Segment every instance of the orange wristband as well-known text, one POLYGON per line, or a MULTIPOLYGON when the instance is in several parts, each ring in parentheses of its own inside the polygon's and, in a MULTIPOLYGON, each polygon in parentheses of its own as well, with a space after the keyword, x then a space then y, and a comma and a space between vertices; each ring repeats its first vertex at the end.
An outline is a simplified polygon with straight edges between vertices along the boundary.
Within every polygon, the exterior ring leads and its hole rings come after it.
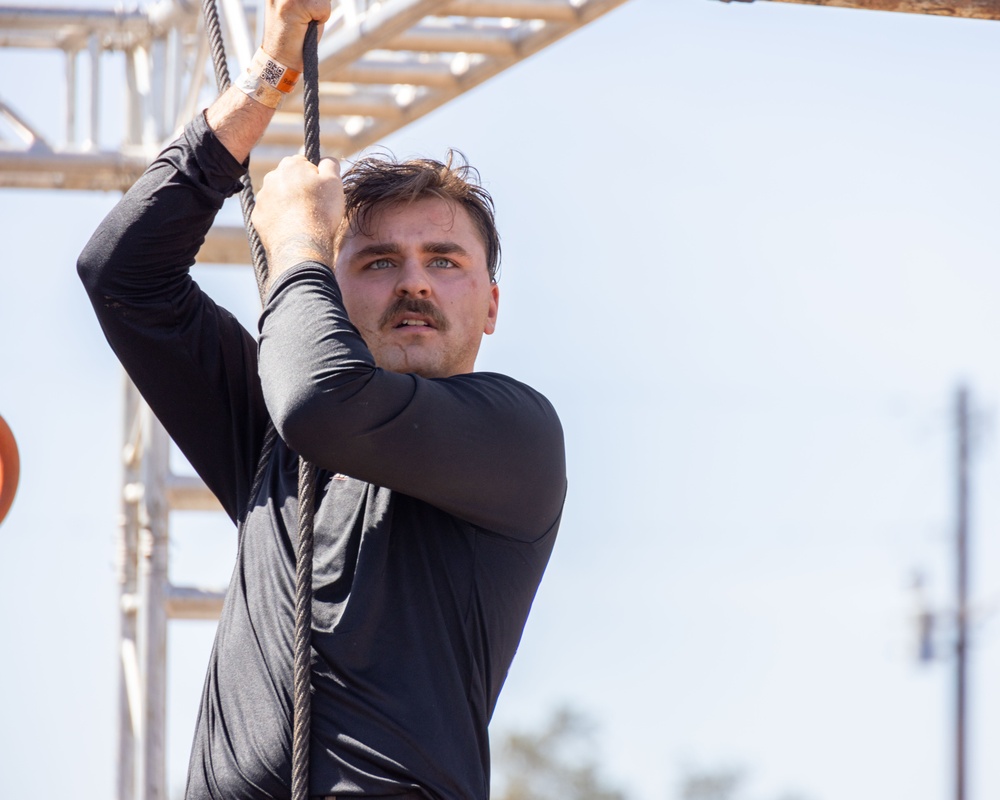
POLYGON ((301 73, 285 66, 272 58, 263 49, 258 48, 247 70, 253 77, 270 86, 283 94, 287 94, 292 91, 301 75, 301 73))

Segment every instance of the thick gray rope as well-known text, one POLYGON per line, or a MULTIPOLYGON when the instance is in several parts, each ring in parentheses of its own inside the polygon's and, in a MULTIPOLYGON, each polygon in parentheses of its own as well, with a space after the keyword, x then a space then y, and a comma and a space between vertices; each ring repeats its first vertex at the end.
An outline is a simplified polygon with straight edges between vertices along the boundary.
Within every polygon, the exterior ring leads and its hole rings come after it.
POLYGON ((319 112, 318 83, 318 25, 313 20, 309 25, 304 42, 303 61, 304 144, 305 156, 312 164, 318 166, 320 159, 319 112))
MULTIPOLYGON (((298 546, 296 560, 295 622, 293 652, 292 800, 309 800, 309 776, 311 696, 312 570, 314 546, 313 542, 316 478, 316 468, 300 457, 299 464, 299 483, 298 546)), ((306 157, 316 166, 320 162, 318 94, 317 24, 314 20, 309 26, 304 45, 304 101, 306 157)), ((261 301, 265 301, 268 272, 265 250, 250 219, 256 202, 248 171, 241 180, 241 206, 249 240, 255 276, 261 301)), ((219 94, 229 89, 230 80, 223 39, 215 0, 203 0, 203 9, 219 94)), ((269 422, 249 499, 252 503, 262 483, 266 466, 277 437, 273 424, 269 422)))
MULTIPOLYGON (((296 609, 294 638, 292 800, 308 800, 309 791, 310 730, 311 726, 311 689, 312 577, 314 542, 313 531, 316 479, 316 468, 304 459, 299 459, 299 483, 298 546, 296 566, 296 609)), ((319 133, 318 74, 318 25, 313 20, 308 26, 303 49, 304 70, 303 75, 305 142, 305 155, 312 164, 318 166, 320 159, 319 133)))
POLYGON ((223 38, 216 3, 212 0, 203 0, 203 12, 205 20, 206 30, 210 45, 217 86, 220 94, 226 91, 230 84, 230 79, 223 38))
MULTIPOLYGON (((251 217, 255 204, 255 197, 248 170, 240 179, 241 184, 240 201, 244 223, 247 233, 258 291, 262 304, 266 294, 267 266, 264 247, 251 221, 251 217)), ((231 84, 223 37, 216 4, 216 0, 203 0, 203 9, 218 90, 221 95, 228 89, 231 84)))
POLYGON ((316 468, 304 459, 299 458, 298 517, 298 543, 296 571, 293 689, 292 800, 309 800, 309 777, 311 714, 311 665, 313 530, 316 482, 316 468))

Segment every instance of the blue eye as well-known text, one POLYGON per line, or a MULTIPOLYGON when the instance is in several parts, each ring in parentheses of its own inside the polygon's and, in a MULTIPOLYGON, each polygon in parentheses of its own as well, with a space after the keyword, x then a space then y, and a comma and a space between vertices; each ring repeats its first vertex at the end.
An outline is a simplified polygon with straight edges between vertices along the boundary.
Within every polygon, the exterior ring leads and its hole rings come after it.
POLYGON ((367 265, 367 269, 380 270, 390 268, 394 265, 390 259, 382 258, 372 262, 367 265))
POLYGON ((450 268, 455 266, 454 262, 449 259, 442 257, 437 257, 430 262, 430 266, 440 268, 450 268))

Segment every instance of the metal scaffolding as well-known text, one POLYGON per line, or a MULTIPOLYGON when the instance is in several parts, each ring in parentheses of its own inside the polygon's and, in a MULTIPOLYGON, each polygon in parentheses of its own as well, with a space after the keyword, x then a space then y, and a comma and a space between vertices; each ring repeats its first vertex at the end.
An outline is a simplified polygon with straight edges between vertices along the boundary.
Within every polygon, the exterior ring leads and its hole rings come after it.
MULTIPOLYGON (((18 110, 16 99, 0 95, 0 188, 25 188, 126 191, 160 150, 215 93, 208 46, 196 0, 150 0, 139 6, 113 8, 0 6, 0 48, 36 51, 62 60, 61 84, 47 87, 34 80, 17 84, 64 99, 61 118, 54 131, 18 110), (111 109, 121 112, 113 126, 105 125, 111 109)), ((622 0, 333 0, 334 10, 319 46, 321 148, 326 155, 344 157, 367 147, 626 2, 622 0)), ((218 503, 201 481, 171 472, 168 437, 130 382, 125 383, 121 512, 117 559, 120 601, 119 723, 117 800, 166 800, 166 697, 168 620, 218 618, 224 591, 173 585, 168 562, 170 513, 185 510, 220 510, 218 503)), ((1000 0, 778 0, 789 2, 1000 20, 1000 0)), ((287 98, 252 157, 255 183, 285 155, 302 149, 302 98, 300 89, 287 98)), ((258 39, 258 11, 237 0, 218 0, 232 75, 248 64, 258 39)), ((198 256, 203 263, 250 263, 243 228, 215 226, 198 256)))
MULTIPOLYGON (((0 96, 0 117, 10 130, 0 133, 0 187, 25 187, 127 190, 156 153, 214 95, 207 44, 194 0, 157 0, 141 10, 82 9, 0 6, 0 47, 40 49, 62 54, 65 62, 64 126, 61 135, 47 135, 0 96), (111 99, 123 104, 125 119, 120 142, 101 147, 101 112, 111 99), (101 75, 108 67, 125 74, 108 89, 101 75)), ((322 151, 340 158, 363 149, 622 4, 626 0, 335 0, 333 14, 326 26, 319 53, 322 151)), ((276 115, 254 155, 255 170, 265 172, 302 145, 301 88, 276 115)), ((258 38, 256 13, 236 0, 219 0, 232 73, 249 63, 258 38)))
MULTIPOLYGON (((63 105, 60 130, 46 130, 17 109, 15 99, 0 96, 0 187, 125 191, 189 119, 215 96, 208 46, 196 0, 157 0, 131 9, 0 6, 0 48, 34 50, 62 59, 63 105), (111 108, 123 114, 111 133, 101 127, 111 108)), ((333 0, 334 11, 319 45, 321 147, 325 155, 344 157, 365 148, 606 13, 627 0, 333 0)), ((218 618, 224 591, 177 586, 170 581, 168 558, 170 513, 183 510, 220 510, 220 506, 201 481, 171 472, 169 439, 132 384, 126 381, 121 513, 117 558, 120 604, 119 730, 117 800, 166 800, 166 701, 168 620, 218 618)), ((252 159, 255 180, 303 144, 302 97, 298 89, 276 115, 252 159)), ((249 63, 257 42, 257 11, 236 0, 219 0, 232 75, 249 63)), ((198 258, 205 263, 250 263, 244 230, 215 226, 198 258)), ((58 94, 59 86, 43 87, 32 81, 30 91, 58 94)))

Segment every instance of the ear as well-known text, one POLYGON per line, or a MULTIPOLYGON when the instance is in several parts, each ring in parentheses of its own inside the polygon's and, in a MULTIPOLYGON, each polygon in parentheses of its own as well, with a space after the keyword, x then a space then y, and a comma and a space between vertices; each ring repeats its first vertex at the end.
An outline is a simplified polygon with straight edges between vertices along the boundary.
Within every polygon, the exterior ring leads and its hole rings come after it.
POLYGON ((490 289, 490 293, 488 313, 485 321, 484 332, 486 335, 490 335, 495 331, 498 312, 499 296, 499 288, 497 284, 491 284, 490 289))

